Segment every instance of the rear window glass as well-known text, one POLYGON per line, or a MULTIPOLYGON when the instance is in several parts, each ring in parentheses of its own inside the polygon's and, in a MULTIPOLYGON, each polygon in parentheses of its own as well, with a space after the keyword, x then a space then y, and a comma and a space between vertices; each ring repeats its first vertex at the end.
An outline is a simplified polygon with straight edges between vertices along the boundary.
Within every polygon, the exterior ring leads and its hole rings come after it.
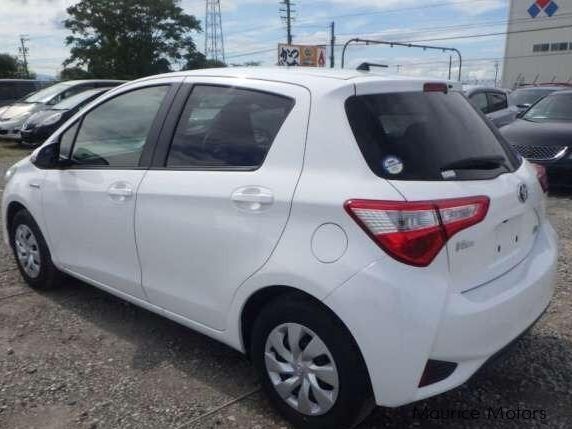
POLYGON ((373 172, 383 178, 398 180, 480 180, 489 179, 513 170, 519 161, 497 131, 487 123, 462 94, 456 92, 442 93, 407 92, 358 96, 351 97, 346 102, 346 110, 351 127, 362 153, 373 172), (496 162, 474 162, 483 159, 494 160, 496 162))

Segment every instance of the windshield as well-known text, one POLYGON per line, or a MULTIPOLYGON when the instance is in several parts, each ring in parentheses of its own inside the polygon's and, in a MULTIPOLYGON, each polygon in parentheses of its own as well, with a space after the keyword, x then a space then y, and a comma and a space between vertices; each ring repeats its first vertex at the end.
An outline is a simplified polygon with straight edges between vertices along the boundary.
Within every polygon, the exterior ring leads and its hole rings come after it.
POLYGON ((66 90, 70 88, 70 85, 66 83, 59 83, 39 91, 31 95, 24 99, 24 103, 46 103, 50 101, 53 97, 66 90))
POLYGON ((548 88, 540 89, 534 88, 536 89, 522 89, 514 91, 509 97, 511 104, 516 106, 525 105, 531 105, 540 99, 558 90, 554 88, 548 88))
POLYGON ((68 98, 57 104, 51 109, 56 110, 66 110, 74 108, 90 98, 97 95, 97 94, 105 92, 100 89, 96 89, 94 90, 88 90, 68 98))
POLYGON ((572 93, 567 93, 565 94, 555 94, 545 98, 540 101, 528 110, 523 117, 523 119, 535 122, 556 121, 572 121, 572 93))
POLYGON ((386 179, 435 181, 450 180, 473 180, 490 179, 511 170, 517 163, 515 156, 503 146, 502 137, 488 125, 482 117, 460 92, 443 93, 405 92, 397 93, 356 96, 347 99, 346 110, 351 127, 364 157, 375 174, 386 179))

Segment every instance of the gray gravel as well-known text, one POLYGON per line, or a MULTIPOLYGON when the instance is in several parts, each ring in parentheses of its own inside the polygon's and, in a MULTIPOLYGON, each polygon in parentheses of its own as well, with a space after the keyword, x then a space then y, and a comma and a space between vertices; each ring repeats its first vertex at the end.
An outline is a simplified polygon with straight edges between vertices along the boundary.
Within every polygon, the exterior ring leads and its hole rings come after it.
MULTIPOLYGON (((256 389, 256 378, 250 365, 240 354, 207 338, 77 281, 68 279, 53 293, 32 292, 22 283, 9 252, 1 245, 0 259, 0 428, 289 428, 287 424, 273 412, 262 394, 254 393, 219 410, 220 406, 256 389)), ((388 427, 471 428, 572 427, 572 329, 569 261, 572 253, 572 192, 561 192, 549 198, 549 214, 562 239, 556 294, 550 309, 536 327, 517 343, 505 360, 483 371, 465 385, 451 392, 414 405, 392 410, 378 409, 361 425, 359 429, 388 427), (527 420, 494 419, 490 420, 424 420, 414 417, 413 410, 425 406, 434 409, 478 410, 485 414, 490 407, 508 410, 544 410, 547 419, 527 420)), ((23 153, 0 144, 0 174, 23 153)))

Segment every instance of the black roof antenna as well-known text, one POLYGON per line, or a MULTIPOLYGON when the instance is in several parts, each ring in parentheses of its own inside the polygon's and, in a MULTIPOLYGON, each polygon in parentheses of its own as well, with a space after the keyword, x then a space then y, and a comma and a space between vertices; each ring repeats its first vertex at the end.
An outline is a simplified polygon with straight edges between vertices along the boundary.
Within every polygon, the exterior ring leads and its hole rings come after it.
POLYGON ((383 64, 379 64, 367 62, 362 62, 356 69, 356 70, 363 71, 371 71, 371 67, 378 67, 383 68, 387 68, 390 66, 383 64))

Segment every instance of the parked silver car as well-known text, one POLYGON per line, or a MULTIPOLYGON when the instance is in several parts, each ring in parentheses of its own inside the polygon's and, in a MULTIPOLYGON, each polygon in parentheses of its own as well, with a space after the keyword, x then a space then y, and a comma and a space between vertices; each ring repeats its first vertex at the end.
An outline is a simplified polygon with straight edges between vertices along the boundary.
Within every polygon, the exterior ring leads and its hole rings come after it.
POLYGON ((465 94, 474 106, 480 110, 499 128, 512 123, 516 118, 519 111, 515 106, 511 104, 507 91, 499 88, 480 86, 471 86, 467 85, 462 87, 465 94))
POLYGON ((62 101, 67 98, 84 91, 90 89, 115 86, 125 82, 124 81, 112 80, 79 80, 61 82, 44 89, 36 92, 21 100, 11 105, 0 108, 0 138, 7 139, 20 140, 22 136, 20 132, 23 124, 32 114, 38 111, 44 110, 62 101))

